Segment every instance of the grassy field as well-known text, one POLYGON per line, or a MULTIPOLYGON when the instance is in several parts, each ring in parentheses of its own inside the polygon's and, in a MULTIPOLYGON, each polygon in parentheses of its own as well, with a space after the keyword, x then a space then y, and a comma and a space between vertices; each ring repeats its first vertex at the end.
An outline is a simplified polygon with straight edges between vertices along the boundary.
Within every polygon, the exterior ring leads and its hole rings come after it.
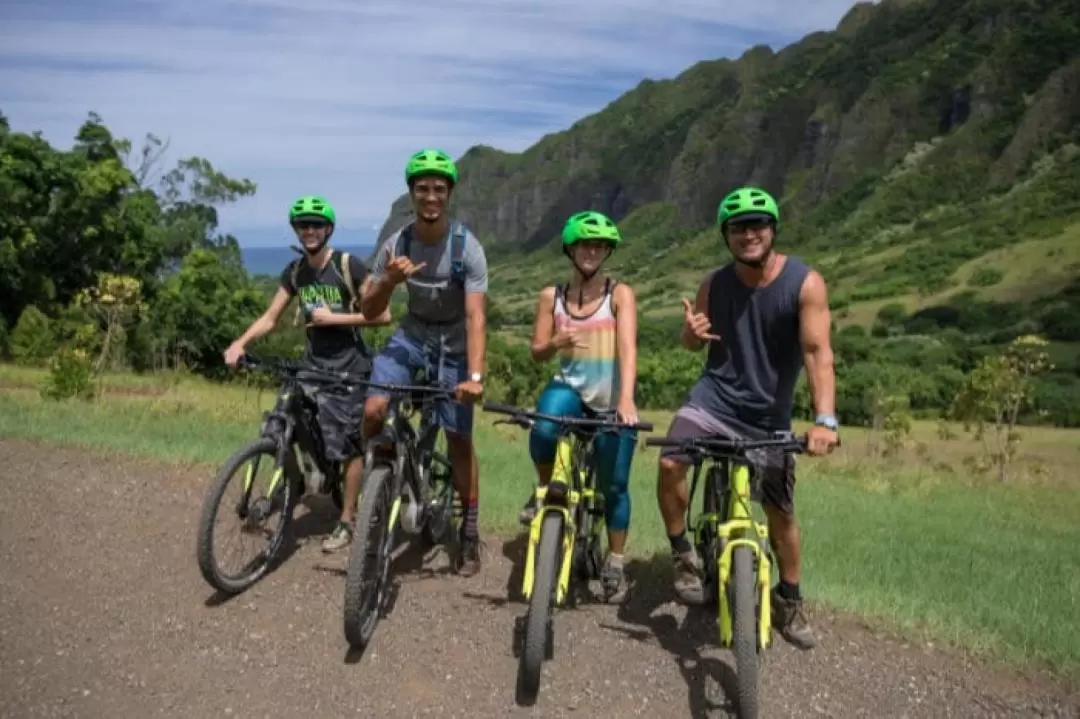
MULTIPOLYGON (((806 594, 815 602, 883 621, 911 635, 945 641, 1022 666, 1047 668, 1080 678, 1080 494, 1074 472, 1080 453, 1080 433, 1042 428, 1026 429, 1015 476, 1007 485, 965 471, 963 459, 978 450, 971 439, 940 440, 933 424, 918 424, 913 435, 918 447, 889 462, 869 458, 865 430, 845 430, 843 449, 830 459, 800 459, 798 506, 803 529, 806 594)), ((210 477, 216 465, 256 432, 261 410, 271 405, 274 393, 241 387, 219 387, 180 374, 145 377, 118 375, 105 379, 106 395, 96 402, 41 400, 37 392, 38 371, 0 365, 0 435, 197 464, 210 477)), ((479 412, 477 434, 481 458, 481 521, 487 533, 506 534, 516 532, 516 513, 532 484, 525 432, 491 425, 493 418, 479 412)), ((639 556, 666 549, 666 540, 655 501, 656 451, 640 448, 633 470, 631 552, 639 556)), ((666 412, 645 412, 661 432, 670 418, 666 412)))

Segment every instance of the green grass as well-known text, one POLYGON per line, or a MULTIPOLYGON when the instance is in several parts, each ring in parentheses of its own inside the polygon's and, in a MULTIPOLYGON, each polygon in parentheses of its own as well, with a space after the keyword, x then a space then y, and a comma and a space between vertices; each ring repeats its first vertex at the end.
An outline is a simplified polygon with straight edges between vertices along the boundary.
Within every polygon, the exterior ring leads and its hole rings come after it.
MULTIPOLYGON (((952 285, 945 290, 922 297, 909 293, 851 304, 838 321, 839 325, 858 324, 870 327, 882 306, 900 302, 909 312, 946 303, 952 296, 972 289, 977 299, 1004 302, 1023 301, 1057 293, 1080 274, 1080 222, 1068 226, 1060 233, 1050 237, 1023 241, 991 252, 961 265, 951 276, 952 285), (990 286, 974 286, 969 282, 979 269, 997 270, 1003 275, 1000 281, 990 286)), ((839 289, 865 285, 871 272, 878 270, 883 262, 893 258, 912 245, 901 245, 860 259, 853 274, 835 285, 839 289)))
MULTIPOLYGON (((960 461, 975 445, 969 440, 937 441, 932 425, 919 425, 916 437, 932 447, 935 469, 911 457, 889 466, 865 457, 865 433, 849 429, 842 453, 830 459, 800 461, 798 503, 803 532, 806 594, 817 603, 883 621, 911 636, 949 642, 1020 667, 1040 666, 1074 678, 1080 675, 1080 501, 1072 471, 1080 457, 1080 432, 1029 428, 1015 481, 1006 485, 966 475, 960 461)), ((33 388, 17 388, 40 379, 40 371, 0 367, 0 435, 205 465, 207 474, 256 431, 261 412, 272 403, 273 393, 238 387, 223 388, 183 377, 109 377, 109 393, 95 403, 42 401, 33 388), (119 394, 134 388, 145 395, 119 394)), ((516 514, 534 481, 524 431, 491 425, 492 418, 480 413, 477 430, 482 482, 481 521, 486 531, 504 535, 517 531, 516 514)), ((666 551, 666 540, 655 501, 656 452, 642 448, 636 457, 632 477, 633 511, 630 552, 638 556, 666 551)), ((660 411, 644 413, 662 431, 671 416, 660 411)))

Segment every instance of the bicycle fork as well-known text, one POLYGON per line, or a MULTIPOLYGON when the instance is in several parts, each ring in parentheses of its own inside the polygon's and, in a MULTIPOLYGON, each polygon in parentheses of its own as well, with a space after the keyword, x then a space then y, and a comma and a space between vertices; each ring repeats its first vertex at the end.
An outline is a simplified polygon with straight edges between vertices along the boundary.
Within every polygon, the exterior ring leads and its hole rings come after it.
POLYGON ((561 528, 562 539, 560 551, 561 558, 556 588, 555 605, 562 605, 569 592, 575 534, 572 508, 576 507, 581 498, 579 492, 570 486, 571 442, 564 438, 558 442, 556 461, 551 480, 547 486, 538 486, 534 494, 539 510, 530 524, 522 586, 522 593, 526 601, 531 599, 535 576, 536 550, 540 543, 545 517, 550 513, 556 512, 562 515, 561 528), (548 500, 549 490, 551 495, 551 501, 548 500))
POLYGON ((750 514, 750 475, 748 465, 735 462, 731 471, 732 486, 724 491, 729 492, 724 520, 717 527, 721 550, 718 560, 718 595, 719 609, 717 622, 722 646, 730 647, 733 642, 731 595, 728 590, 731 577, 734 548, 745 547, 751 551, 756 568, 755 577, 760 609, 758 616, 758 646, 762 651, 771 645, 771 561, 768 549, 768 526, 754 521, 750 514))

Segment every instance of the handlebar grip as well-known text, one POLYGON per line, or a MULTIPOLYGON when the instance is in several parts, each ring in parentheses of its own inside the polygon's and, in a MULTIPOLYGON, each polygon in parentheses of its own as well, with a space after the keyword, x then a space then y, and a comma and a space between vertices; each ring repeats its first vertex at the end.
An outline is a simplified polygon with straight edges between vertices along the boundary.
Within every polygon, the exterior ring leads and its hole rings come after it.
POLYGON ((642 431, 649 432, 653 431, 654 425, 650 422, 639 422, 634 425, 634 429, 642 431))
POLYGON ((485 401, 482 406, 483 410, 487 412, 499 413, 511 415, 519 414, 520 410, 513 406, 496 402, 489 402, 485 401))

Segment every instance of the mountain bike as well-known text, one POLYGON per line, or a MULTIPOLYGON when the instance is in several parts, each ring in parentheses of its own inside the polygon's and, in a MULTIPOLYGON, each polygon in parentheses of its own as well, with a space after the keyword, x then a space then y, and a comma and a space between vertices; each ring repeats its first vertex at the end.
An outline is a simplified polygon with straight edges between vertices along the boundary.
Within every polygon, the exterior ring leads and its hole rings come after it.
POLYGON ((256 357, 246 353, 237 364, 240 368, 267 371, 280 376, 282 380, 275 406, 264 414, 258 437, 238 449, 222 466, 204 498, 197 534, 197 561, 204 580, 214 588, 226 594, 238 594, 251 586, 265 575, 279 555, 296 505, 303 494, 329 494, 338 510, 342 508, 344 479, 343 463, 326 461, 322 433, 316 420, 317 406, 311 392, 346 389, 365 383, 361 375, 322 370, 280 357, 256 357), (242 523, 242 534, 262 534, 268 538, 267 546, 235 574, 223 569, 213 548, 216 520, 222 507, 223 498, 234 477, 247 464, 240 495, 229 509, 242 523), (272 474, 260 496, 252 500, 256 476, 263 457, 267 457, 272 474), (276 512, 280 512, 276 528, 267 533, 265 525, 276 512))
MULTIPOLYGON (((530 429, 536 420, 549 420, 558 426, 556 459, 551 479, 547 486, 537 486, 534 495, 538 509, 530 525, 522 587, 522 593, 529 603, 518 675, 517 699, 524 704, 534 704, 539 689, 542 661, 554 659, 553 609, 558 605, 576 606, 578 589, 594 578, 599 580, 603 561, 601 547, 605 514, 603 494, 596 489, 596 463, 594 438, 600 433, 632 429, 651 432, 653 424, 645 422, 629 425, 619 423, 613 418, 579 418, 548 415, 489 401, 483 405, 484 411, 509 415, 510 419, 498 420, 495 424, 508 424, 530 429)), ((604 587, 605 599, 618 587, 604 587)))
POLYGON ((455 501, 450 460, 435 448, 440 428, 437 423, 435 399, 451 399, 455 390, 445 387, 421 385, 387 385, 368 382, 368 386, 390 392, 390 402, 382 430, 366 442, 363 485, 356 520, 356 527, 347 567, 344 600, 344 634, 351 648, 361 650, 367 646, 388 605, 390 568, 397 529, 413 535, 420 533, 428 545, 445 544, 453 535, 454 520, 461 520, 461 508, 455 501), (420 425, 415 430, 409 420, 420 407, 420 425))
POLYGON ((751 453, 768 449, 799 454, 806 451, 806 439, 789 432, 776 432, 771 438, 762 440, 733 439, 711 436, 672 440, 664 438, 648 438, 644 444, 655 447, 674 447, 692 458, 694 467, 686 524, 691 530, 696 548, 704 566, 704 588, 708 597, 718 599, 718 627, 721 647, 733 648, 736 666, 739 716, 749 719, 758 716, 759 655, 771 645, 771 570, 773 562, 766 523, 758 521, 751 510, 751 453), (703 465, 707 460, 712 462, 705 474, 701 515, 693 517, 693 500, 703 465))

